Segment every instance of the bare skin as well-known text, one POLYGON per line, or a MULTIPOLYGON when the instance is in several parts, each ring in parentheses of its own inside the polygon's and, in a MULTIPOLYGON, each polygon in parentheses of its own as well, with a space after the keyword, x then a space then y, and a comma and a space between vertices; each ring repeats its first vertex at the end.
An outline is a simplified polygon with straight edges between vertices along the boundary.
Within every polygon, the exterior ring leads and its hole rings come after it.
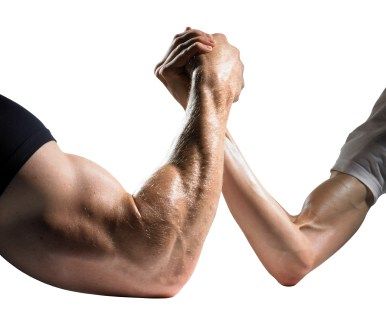
MULTIPOLYGON (((225 146, 225 161, 222 191, 230 211, 244 233, 259 259, 270 273, 281 285, 292 286, 299 282, 305 275, 318 266, 333 254, 349 240, 358 229, 365 218, 372 203, 372 196, 370 190, 356 178, 344 173, 332 171, 330 178, 317 187, 306 199, 301 212, 297 215, 290 215, 280 205, 264 188, 256 178, 244 159, 228 131, 225 146)), ((186 106, 187 83, 175 76, 167 76, 163 82, 182 107, 186 106)))
POLYGON ((242 78, 241 62, 237 61, 230 62, 224 55, 234 53, 236 49, 227 43, 224 36, 216 36, 216 49, 212 37, 199 31, 191 30, 175 36, 172 50, 178 51, 173 58, 178 67, 183 69, 190 58, 196 54, 194 65, 190 64, 186 72, 191 82, 187 104, 185 125, 167 163, 154 173, 134 196, 126 192, 119 182, 100 166, 84 158, 63 152, 55 142, 46 143, 25 164, 0 198, 0 254, 16 267, 35 278, 52 285, 75 291, 107 295, 153 297, 169 297, 175 295, 189 278, 196 264, 204 241, 216 211, 222 185, 224 146, 226 123, 231 105, 241 92, 242 78), (223 65, 230 69, 224 76, 223 65), (179 46, 188 39, 192 40, 187 45, 179 46))
POLYGON ((223 193, 229 208, 258 257, 270 274, 282 285, 289 286, 297 284, 305 275, 325 261, 347 242, 358 229, 366 216, 372 201, 370 190, 356 178, 336 171, 332 171, 330 178, 322 183, 306 198, 301 212, 297 215, 290 215, 281 206, 264 188, 255 177, 245 161, 232 138, 228 138, 226 142, 223 193))

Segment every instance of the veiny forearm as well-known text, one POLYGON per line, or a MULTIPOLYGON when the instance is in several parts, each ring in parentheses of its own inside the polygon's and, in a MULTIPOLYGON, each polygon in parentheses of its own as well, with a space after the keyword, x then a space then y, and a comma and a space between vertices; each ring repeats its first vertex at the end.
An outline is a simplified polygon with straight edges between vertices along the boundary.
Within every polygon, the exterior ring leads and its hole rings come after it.
POLYGON ((144 185, 135 196, 129 195, 114 177, 95 163, 82 157, 64 153, 55 142, 46 143, 33 155, 18 173, 7 193, 1 196, 0 247, 1 255, 21 270, 42 281, 59 287, 82 292, 112 295, 159 297, 169 297, 175 294, 187 280, 193 268, 214 215, 221 190, 223 162, 225 126, 230 106, 226 94, 212 92, 206 81, 199 80, 200 84, 194 84, 184 127, 180 135, 170 158, 144 185))
POLYGON ((223 94, 211 92, 205 85, 200 83, 193 83, 190 98, 186 114, 186 122, 181 134, 178 139, 168 162, 154 174, 134 197, 134 200, 140 215, 141 227, 145 231, 145 235, 138 235, 140 248, 147 254, 141 262, 146 263, 148 259, 150 267, 155 264, 166 273, 171 274, 183 282, 187 280, 195 264, 215 213, 221 191, 224 150, 225 124, 228 116, 229 104, 223 94))
POLYGON ((283 285, 294 285, 307 273, 324 261, 345 243, 355 232, 359 227, 365 216, 368 209, 365 200, 366 194, 365 187, 348 176, 338 176, 323 183, 309 195, 300 214, 296 216, 289 215, 269 194, 259 183, 246 163, 236 145, 231 139, 226 139, 223 194, 233 215, 245 234, 257 255, 270 273, 283 285))

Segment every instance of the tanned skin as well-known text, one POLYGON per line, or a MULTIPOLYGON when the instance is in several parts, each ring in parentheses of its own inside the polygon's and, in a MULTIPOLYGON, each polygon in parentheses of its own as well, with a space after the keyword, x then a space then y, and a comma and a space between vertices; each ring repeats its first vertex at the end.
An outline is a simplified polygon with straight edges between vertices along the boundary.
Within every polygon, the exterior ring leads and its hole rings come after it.
MULTIPOLYGON (((330 178, 319 185, 306 199, 302 209, 298 215, 290 215, 281 206, 262 186, 251 171, 231 135, 227 132, 225 148, 225 162, 222 191, 228 206, 233 216, 241 228, 257 256, 272 276, 282 285, 289 286, 297 284, 304 276, 323 262, 333 254, 349 240, 361 225, 373 201, 370 190, 356 178, 340 172, 332 171, 330 178)), ((178 102, 185 108, 188 91, 187 82, 182 79, 178 80, 175 76, 168 76, 166 81, 161 79, 178 102)))
POLYGON ((168 58, 161 62, 162 68, 156 71, 157 75, 181 72, 190 81, 186 112, 186 121, 168 161, 150 177, 138 192, 133 195, 127 193, 117 180, 101 167, 85 158, 63 152, 54 141, 45 144, 27 161, 0 198, 0 251, 2 256, 19 269, 39 280, 55 286, 75 291, 107 295, 151 297, 169 297, 175 295, 189 278, 195 266, 206 236, 215 214, 222 186, 224 146, 227 119, 231 105, 238 97, 242 87, 242 65, 238 57, 238 51, 228 43, 223 35, 209 35, 197 30, 190 29, 175 36, 168 58), (193 55, 195 61, 186 66, 193 55))

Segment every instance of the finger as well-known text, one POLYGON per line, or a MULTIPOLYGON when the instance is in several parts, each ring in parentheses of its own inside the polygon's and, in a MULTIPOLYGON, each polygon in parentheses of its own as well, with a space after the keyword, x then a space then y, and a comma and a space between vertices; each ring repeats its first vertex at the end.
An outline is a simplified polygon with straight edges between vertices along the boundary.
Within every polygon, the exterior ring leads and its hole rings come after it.
POLYGON ((220 42, 229 43, 227 38, 224 34, 220 33, 214 33, 213 35, 212 33, 212 38, 213 38, 215 42, 220 42))
POLYGON ((173 72, 174 72, 175 68, 180 68, 186 66, 193 56, 210 52, 212 49, 211 47, 201 43, 202 42, 195 42, 190 46, 184 50, 183 50, 173 59, 169 62, 162 65, 156 70, 156 75, 166 86, 167 84, 165 79, 166 75, 168 75, 173 72))
POLYGON ((174 41, 178 41, 175 43, 179 44, 195 36, 207 35, 206 33, 202 31, 197 29, 193 29, 189 27, 186 27, 190 29, 188 29, 185 31, 179 34, 175 35, 174 40, 174 41))
POLYGON ((197 54, 207 53, 211 51, 212 47, 204 44, 198 41, 191 45, 187 48, 181 51, 175 58, 165 65, 165 69, 168 69, 174 67, 181 67, 185 66, 190 59, 197 54))
POLYGON ((172 61, 181 51, 187 48, 191 45, 196 42, 200 42, 204 44, 205 45, 212 47, 214 46, 214 43, 207 38, 208 37, 201 36, 199 37, 192 38, 184 43, 183 43, 178 46, 170 53, 168 54, 166 59, 161 62, 157 64, 154 70, 154 74, 162 81, 162 75, 159 74, 160 72, 161 67, 165 67, 165 65, 172 61))
POLYGON ((170 53, 179 45, 195 37, 201 36, 205 36, 207 37, 214 43, 214 39, 210 37, 210 35, 196 29, 191 29, 189 30, 184 32, 180 34, 175 35, 175 36, 171 45, 168 51, 164 57, 155 67, 154 71, 156 71, 166 60, 169 56, 170 53))
MULTIPOLYGON (((207 38, 208 37, 201 36, 199 37, 191 38, 191 39, 177 46, 169 55, 167 59, 166 59, 164 63, 166 64, 170 62, 178 55, 184 50, 196 42, 200 42, 205 45, 212 48, 214 47, 214 43, 207 38)), ((207 48, 210 50, 212 49, 207 48)))
POLYGON ((162 70, 163 66, 158 66, 160 67, 156 68, 154 72, 157 78, 166 86, 167 86, 166 80, 165 79, 161 73, 161 68, 162 70))

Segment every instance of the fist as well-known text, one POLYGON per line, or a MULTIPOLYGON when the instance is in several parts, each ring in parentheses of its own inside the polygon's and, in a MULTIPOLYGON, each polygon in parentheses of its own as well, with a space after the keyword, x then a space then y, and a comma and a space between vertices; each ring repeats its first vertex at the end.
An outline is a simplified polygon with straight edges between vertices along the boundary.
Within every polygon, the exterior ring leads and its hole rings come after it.
POLYGON ((221 90, 221 92, 231 97, 232 102, 237 101, 244 85, 243 76, 243 67, 238 49, 231 45, 223 34, 217 34, 211 35, 199 30, 192 29, 188 26, 184 32, 176 35, 166 55, 161 62, 157 64, 154 71, 156 76, 160 80, 179 103, 186 109, 193 77, 199 78, 200 82, 205 83, 214 90, 221 90))
POLYGON ((154 72, 156 76, 165 86, 173 96, 181 105, 184 108, 186 108, 189 96, 191 81, 191 73, 188 72, 186 65, 190 62, 193 57, 204 53, 208 53, 212 50, 214 43, 212 36, 201 31, 187 27, 185 31, 182 33, 175 35, 171 45, 163 60, 158 63, 155 67, 154 72))
POLYGON ((217 33, 212 35, 214 42, 214 46, 211 52, 196 56, 194 61, 188 64, 193 67, 189 71, 194 72, 196 69, 200 71, 201 78, 204 83, 208 83, 212 87, 226 93, 226 95, 231 97, 232 102, 237 101, 244 86, 244 81, 243 76, 244 66, 240 59, 240 53, 238 49, 229 43, 225 35, 217 33))

